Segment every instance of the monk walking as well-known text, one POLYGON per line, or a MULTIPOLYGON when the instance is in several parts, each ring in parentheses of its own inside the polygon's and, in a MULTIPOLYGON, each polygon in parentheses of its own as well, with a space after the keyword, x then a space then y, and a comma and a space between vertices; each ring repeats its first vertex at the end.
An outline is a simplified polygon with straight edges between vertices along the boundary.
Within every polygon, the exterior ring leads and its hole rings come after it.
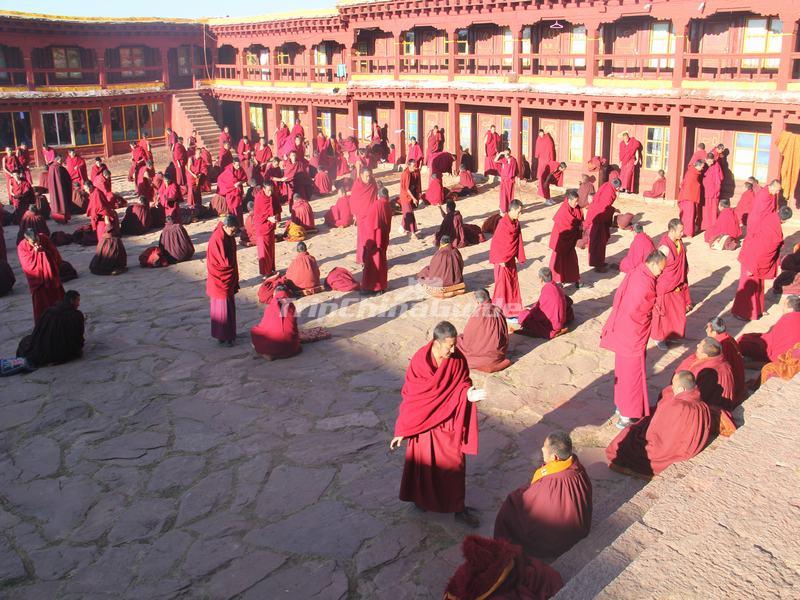
POLYGON ((637 166, 641 165, 642 159, 642 145, 637 139, 630 136, 628 132, 623 132, 621 136, 621 141, 619 147, 621 191, 631 193, 635 192, 634 187, 637 166))
POLYGON ((378 188, 370 170, 357 162, 355 177, 351 191, 349 204, 357 226, 356 249, 356 263, 363 264, 364 245, 371 234, 367 217, 371 205, 377 201, 378 188))
POLYGON ((68 170, 63 166, 61 157, 58 154, 48 168, 47 176, 48 199, 51 209, 51 216, 53 220, 59 223, 68 223, 70 219, 70 209, 72 197, 72 180, 68 170))
POLYGON ((669 220, 668 230, 661 239, 657 249, 666 257, 666 264, 658 280, 656 290, 657 296, 653 313, 651 337, 656 341, 659 349, 666 350, 668 340, 685 337, 686 317, 692 306, 688 283, 688 263, 685 246, 682 241, 683 235, 683 225, 680 219, 669 220))
POLYGON ((553 218, 554 223, 549 240, 549 246, 552 251, 550 262, 550 268, 555 282, 563 284, 575 283, 576 288, 580 287, 580 272, 576 248, 576 244, 581 237, 584 220, 582 209, 578 206, 579 198, 576 190, 568 190, 565 198, 553 218))
POLYGON ((402 214, 402 229, 409 235, 418 236, 416 220, 414 214, 414 210, 420 201, 421 189, 421 179, 417 162, 413 160, 409 160, 406 167, 401 176, 399 200, 398 199, 402 214))
POLYGON ((614 402, 620 415, 616 425, 620 428, 627 427, 640 418, 651 413, 647 390, 645 363, 647 342, 650 335, 653 310, 656 302, 656 283, 666 265, 666 257, 657 250, 649 254, 645 262, 626 275, 615 294, 611 313, 601 333, 600 347, 613 351, 615 355, 614 384, 614 402))
POLYGON ((221 344, 233 346, 236 336, 236 311, 234 295, 239 291, 239 277, 235 238, 238 230, 238 222, 233 215, 227 215, 217 226, 209 239, 206 259, 207 273, 206 292, 210 300, 211 334, 221 344))
POLYGON ((401 394, 402 398, 390 449, 398 448, 407 439, 405 462, 399 497, 403 501, 413 502, 424 511, 455 513, 456 518, 477 529, 480 520, 465 504, 466 454, 477 454, 478 442, 478 423, 475 403, 486 398, 486 392, 473 387, 466 358, 456 347, 457 331, 451 323, 444 321, 434 327, 432 340, 415 353, 409 364, 401 394))
POLYGON ((393 213, 386 188, 381 188, 376 199, 370 206, 364 218, 366 236, 363 249, 363 270, 361 280, 361 293, 365 294, 384 293, 388 288, 388 260, 387 255, 391 232, 391 221, 393 213))
POLYGON ((508 212, 499 220, 490 244, 489 260, 494 266, 494 278, 495 284, 492 302, 502 310, 509 317, 515 317, 523 308, 517 269, 517 260, 521 263, 526 260, 519 221, 523 206, 519 200, 515 200, 510 204, 508 212))
POLYGON ((539 129, 537 135, 534 151, 534 157, 536 160, 536 178, 540 186, 542 185, 543 175, 546 168, 550 163, 556 160, 556 154, 554 141, 551 135, 542 129, 539 129))
POLYGON ((720 164, 713 153, 709 153, 706 158, 706 167, 702 177, 703 196, 704 200, 702 212, 701 230, 707 231, 713 228, 716 222, 719 212, 719 205, 720 195, 724 178, 724 174, 720 164))
POLYGON ((458 338, 457 346, 466 358, 470 369, 489 373, 501 371, 512 364, 510 359, 506 357, 509 341, 508 325, 502 310, 492 304, 488 291, 484 289, 480 289, 475 292, 476 308, 468 320, 462 333, 458 338))
POLYGON ((65 293, 60 277, 59 270, 62 260, 57 249, 46 235, 27 230, 17 247, 18 256, 21 268, 27 279, 32 300, 34 323, 37 323, 45 311, 63 299, 65 293))
POLYGON ((607 245, 611 235, 611 226, 616 210, 613 205, 622 184, 618 178, 603 184, 597 192, 588 208, 585 221, 588 232, 588 243, 589 265, 593 267, 596 272, 603 273, 607 271, 606 256, 607 245))
POLYGON ((494 538, 506 540, 522 547, 526 555, 541 558, 552 558, 561 555, 590 533, 592 518, 592 483, 574 451, 570 435, 562 431, 554 431, 545 438, 542 450, 543 465, 535 471, 529 484, 524 485, 508 495, 495 519, 494 538))

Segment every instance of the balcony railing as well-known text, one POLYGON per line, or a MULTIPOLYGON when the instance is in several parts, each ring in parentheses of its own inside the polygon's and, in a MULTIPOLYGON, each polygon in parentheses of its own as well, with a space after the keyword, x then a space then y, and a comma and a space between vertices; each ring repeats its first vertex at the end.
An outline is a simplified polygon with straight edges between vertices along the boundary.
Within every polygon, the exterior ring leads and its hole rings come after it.
POLYGON ((34 68, 34 72, 35 84, 39 86, 62 86, 96 84, 99 84, 99 72, 97 67, 87 67, 75 68, 72 67, 68 68, 34 68))
POLYGON ((214 68, 214 78, 217 79, 240 80, 240 71, 241 67, 240 65, 222 64, 223 65, 217 64, 214 68))
POLYGON ((637 54, 633 55, 611 54, 606 54, 598 57, 598 65, 597 76, 618 79, 670 79, 674 69, 675 60, 671 55, 657 54, 637 54))
POLYGON ((760 81, 777 79, 780 59, 780 55, 775 53, 769 54, 764 53, 756 54, 728 54, 691 53, 685 55, 686 61, 686 77, 693 79, 729 80, 746 81, 760 81))
POLYGON ((586 59, 585 55, 562 55, 558 54, 554 55, 538 54, 524 54, 520 55, 521 61, 520 74, 524 75, 545 76, 577 76, 586 73, 586 59))
POLYGON ((399 73, 404 74, 427 75, 447 75, 449 67, 449 55, 405 55, 400 58, 400 66, 399 73))
POLYGON ((308 65, 302 64, 297 65, 276 65, 274 70, 275 74, 275 80, 285 82, 305 82, 310 80, 309 75, 309 69, 308 65))
POLYGON ((391 75, 394 71, 394 57, 381 57, 359 56, 353 58, 351 71, 356 74, 374 74, 391 75))
POLYGON ((112 68, 106 67, 105 71, 108 83, 117 84, 147 82, 158 82, 163 80, 163 68, 160 64, 146 67, 116 67, 112 68))
POLYGON ((512 54, 458 54, 455 59, 455 73, 459 75, 494 76, 498 76, 510 74, 514 71, 513 58, 512 54))
POLYGON ((27 82, 25 68, 15 68, 2 66, 0 69, 0 87, 9 86, 25 86, 27 82))

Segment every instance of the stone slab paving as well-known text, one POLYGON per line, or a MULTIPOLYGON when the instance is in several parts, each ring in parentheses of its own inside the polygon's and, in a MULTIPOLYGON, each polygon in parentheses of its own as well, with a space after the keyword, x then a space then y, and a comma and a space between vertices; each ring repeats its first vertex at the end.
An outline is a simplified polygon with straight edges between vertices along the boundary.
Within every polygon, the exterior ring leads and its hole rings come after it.
MULTIPOLYGON (((144 598, 437 598, 460 559, 460 541, 470 532, 447 515, 422 514, 397 500, 403 457, 388 450, 405 369, 411 354, 427 341, 434 324, 446 317, 462 328, 473 306, 469 295, 437 303, 406 283, 433 255, 432 237, 440 221, 438 209, 429 207, 417 213, 424 239, 408 239, 394 231, 390 250, 390 292, 376 299, 328 292, 297 301, 302 325, 325 325, 334 338, 305 347, 302 354, 288 361, 267 362, 252 353, 247 332, 262 316, 255 292, 259 283, 255 248, 240 250, 239 339, 234 348, 221 348, 209 336, 208 304, 204 295, 205 249, 214 221, 186 226, 198 250, 193 261, 159 270, 139 269, 136 258, 159 234, 125 238, 130 271, 118 277, 100 278, 87 272, 93 249, 70 245, 61 250, 81 275, 66 287, 79 290, 88 320, 85 359, 0 382, 0 588, 4 597, 19 599, 107 597, 144 598)), ((514 337, 510 352, 515 364, 503 373, 473 377, 490 395, 480 408, 481 454, 468 460, 467 502, 482 513, 481 534, 491 535, 496 510, 508 492, 528 480, 538 463, 543 436, 556 427, 570 430, 595 485, 595 524, 603 521, 641 488, 643 483, 612 473, 605 467, 602 449, 617 431, 610 424, 613 356, 596 347, 620 274, 586 275, 595 286, 574 292, 576 323, 569 335, 547 342, 514 337)), ((711 253, 699 238, 689 244, 690 282, 698 307, 689 318, 691 340, 668 351, 648 354, 653 395, 664 385, 672 369, 701 335, 704 321, 730 307, 739 271, 734 255, 711 253)), ((16 228, 3 231, 18 280, 14 293, 0 300, 0 356, 10 356, 31 326, 31 304, 13 247, 16 228)), ((535 203, 523 216, 527 261, 519 275, 526 302, 537 296, 536 272, 549 257, 547 242, 555 209, 535 203)), ((321 231, 307 242, 325 274, 336 265, 358 272, 353 254, 355 229, 321 231)), ((470 290, 493 283, 487 243, 464 250, 466 282, 470 290)), ((624 197, 620 208, 645 214, 649 234, 659 237, 676 209, 664 203, 649 205, 624 197)), ((481 223, 497 207, 497 189, 491 186, 479 196, 458 203, 467 222, 481 223)), ((622 231, 613 236, 608 256, 621 260, 633 235, 622 231)), ((286 267, 292 254, 291 245, 278 244, 278 266, 286 267)), ((780 309, 773 305, 768 316, 747 330, 763 329, 776 320, 780 309)), ((325 197, 312 203, 318 219, 333 200, 325 197)), ((395 194, 399 176, 384 172, 380 176, 395 194)), ((519 184, 519 198, 534 200, 533 187, 519 184)), ((125 162, 115 158, 111 167, 123 173, 125 162)), ((69 231, 86 220, 79 217, 65 229, 69 231)))

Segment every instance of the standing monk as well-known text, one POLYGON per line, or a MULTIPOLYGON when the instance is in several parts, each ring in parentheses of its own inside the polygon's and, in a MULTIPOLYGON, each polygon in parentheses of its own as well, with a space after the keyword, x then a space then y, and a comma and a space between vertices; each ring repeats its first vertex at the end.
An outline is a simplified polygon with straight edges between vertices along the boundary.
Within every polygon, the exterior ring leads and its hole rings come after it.
POLYGON ((378 188, 370 170, 357 163, 356 168, 356 174, 351 191, 350 200, 350 207, 355 218, 357 227, 356 260, 358 264, 363 264, 363 255, 364 245, 371 232, 368 225, 367 215, 372 204, 377 201, 378 188))
POLYGON ((747 225, 748 215, 755 197, 755 193, 753 190, 753 184, 749 181, 744 183, 745 190, 740 197, 734 210, 740 225, 747 225))
POLYGON ((495 158, 498 154, 501 142, 501 137, 496 131, 495 125, 491 125, 484 138, 485 156, 484 176, 495 175, 496 177, 499 173, 495 158))
POLYGON ((576 244, 580 238, 584 220, 582 209, 578 205, 579 199, 577 191, 572 189, 567 191, 566 196, 553 218, 554 222, 549 241, 549 246, 552 251, 550 262, 550 268, 555 282, 563 284, 573 283, 579 288, 580 273, 576 248, 576 244))
POLYGON ((231 137, 229 128, 226 124, 221 131, 219 138, 219 143, 220 149, 227 143, 229 147, 232 145, 232 137, 231 137))
POLYGON ((614 400, 619 416, 617 427, 626 428, 639 418, 651 414, 647 391, 645 362, 647 341, 650 335, 653 309, 656 301, 656 283, 666 264, 666 257, 657 250, 649 254, 645 262, 626 275, 615 294, 611 313, 601 333, 600 347, 610 350, 615 353, 614 384, 614 400))
POLYGON ((781 181, 776 179, 771 181, 768 185, 759 189, 754 198, 749 212, 747 221, 748 231, 758 231, 761 220, 770 214, 776 213, 779 195, 781 192, 781 181))
POLYGON ((702 180, 704 202, 702 213, 701 230, 706 231, 713 228, 718 216, 720 195, 724 178, 724 174, 720 164, 715 158, 714 154, 709 153, 705 161, 706 167, 702 180))
POLYGON ((656 341, 659 349, 666 350, 669 338, 684 338, 686 323, 686 315, 692 306, 688 285, 688 263, 685 246, 682 241, 683 235, 683 225, 680 219, 675 218, 669 221, 668 230, 661 239, 657 249, 666 257, 666 264, 658 280, 656 288, 657 297, 653 313, 651 337, 656 341))
POLYGON ((526 260, 519 221, 523 206, 519 200, 513 200, 509 207, 508 213, 499 220, 490 244, 489 260, 494 266, 494 277, 495 285, 492 302, 502 310, 509 317, 515 317, 523 308, 517 270, 517 260, 521 263, 526 260))
POLYGON ((499 198, 499 207, 501 215, 506 214, 509 209, 509 205, 514 199, 514 190, 517 174, 518 165, 516 159, 511 154, 509 149, 504 150, 506 151, 497 154, 495 158, 495 163, 500 175, 499 198))
POLYGON ((59 252, 46 235, 42 234, 37 234, 31 230, 25 230, 23 239, 19 243, 17 248, 20 265, 27 279, 32 299, 34 323, 38 322, 43 313, 63 299, 65 293, 59 274, 59 269, 62 261, 59 252))
POLYGON ((68 157, 66 163, 66 167, 69 172, 73 182, 80 182, 81 184, 89 179, 85 160, 79 155, 77 153, 75 149, 70 149, 68 152, 68 157))
POLYGON ((388 289, 388 263, 387 254, 391 231, 391 221, 393 213, 386 188, 381 188, 375 201, 371 203, 365 217, 366 222, 365 227, 367 237, 364 241, 363 254, 363 270, 361 280, 361 290, 362 294, 381 293, 388 289))
POLYGON ((764 312, 764 288, 765 280, 775 278, 781 249, 784 242, 781 224, 793 216, 789 206, 784 206, 776 213, 769 213, 757 221, 751 217, 746 236, 739 254, 739 261, 741 265, 741 275, 731 312, 739 320, 746 321, 759 319, 764 312))
POLYGON ((187 199, 190 212, 195 216, 202 204, 202 191, 206 180, 208 176, 208 170, 209 166, 202 157, 202 152, 200 148, 195 148, 194 155, 189 158, 186 170, 188 194, 187 199))
POLYGON ((427 136, 425 152, 426 154, 426 165, 430 166, 431 157, 442 150, 443 142, 443 137, 438 125, 434 125, 432 129, 427 136))
POLYGON ((16 173, 20 168, 19 160, 11 146, 7 146, 5 149, 5 154, 2 161, 3 172, 6 178, 7 188, 7 194, 11 197, 11 182, 14 173, 16 173))
POLYGON ((236 236, 238 229, 238 221, 231 215, 227 215, 217 226, 208 242, 206 262, 207 272, 206 292, 210 300, 211 334, 221 344, 233 346, 236 336, 236 311, 234 295, 239 291, 239 276, 237 259, 236 236))
POLYGON ((539 129, 534 151, 534 157, 537 161, 536 170, 536 178, 542 186, 543 174, 547 165, 556 160, 555 144, 553 139, 550 134, 545 132, 543 129, 539 129))
POLYGON ((545 206, 552 206, 557 202, 551 198, 550 184, 554 184, 559 186, 563 186, 564 177, 564 173, 567 167, 565 162, 552 161, 544 165, 541 176, 542 178, 539 182, 538 193, 546 201, 545 206))
POLYGON ((636 170, 641 163, 642 145, 636 138, 630 137, 629 132, 623 132, 621 141, 619 147, 620 175, 621 183, 621 191, 630 193, 634 193, 634 186, 636 170))
POLYGON ((218 177, 217 182, 219 194, 225 197, 226 203, 227 213, 235 217, 240 226, 243 224, 243 207, 244 185, 247 181, 245 173, 238 158, 238 156, 218 177))
POLYGON ((188 158, 187 151, 184 145, 184 141, 182 137, 178 137, 176 142, 172 147, 173 162, 175 169, 175 183, 182 188, 187 188, 186 171, 186 167, 188 158))
POLYGON ((479 527, 479 519, 465 505, 466 454, 478 454, 478 424, 475 403, 486 398, 486 392, 473 388, 466 359, 456 347, 457 331, 451 323, 443 321, 434 328, 432 341, 421 348, 411 359, 401 393, 402 398, 390 449, 398 448, 404 439, 408 441, 399 498, 403 501, 414 502, 421 510, 456 514, 456 518, 475 528, 479 527))
POLYGON ((621 186, 621 182, 618 178, 603 184, 595 195, 587 211, 586 218, 586 227, 588 227, 588 245, 589 263, 598 273, 603 273, 607 270, 606 261, 606 249, 611 233, 611 226, 615 211, 613 204, 617 197, 617 193, 621 186))
POLYGON ((402 227, 404 231, 410 235, 417 236, 417 226, 414 214, 414 209, 418 204, 420 200, 421 188, 421 178, 417 163, 413 160, 409 160, 406 168, 401 175, 399 199, 399 203, 402 214, 402 227))
POLYGON ((421 148, 416 138, 412 136, 409 140, 409 143, 407 149, 407 160, 409 161, 413 160, 417 163, 418 167, 421 165, 423 158, 423 153, 421 148))
POLYGON ((276 225, 280 219, 281 209, 280 202, 275 195, 272 182, 266 181, 261 186, 257 187, 254 196, 253 221, 259 268, 259 273, 264 276, 271 276, 275 271, 275 235, 276 225))
POLYGON ((625 273, 629 273, 636 267, 644 262, 646 258, 655 248, 651 238, 644 231, 642 223, 637 223, 632 227, 635 234, 633 242, 630 247, 626 256, 620 264, 620 270, 625 273))
POLYGON ((678 199, 678 203, 680 211, 680 218, 683 224, 684 230, 687 236, 694 237, 696 232, 697 220, 697 210, 702 198, 702 189, 701 178, 705 163, 701 161, 696 161, 693 166, 690 166, 685 173, 683 179, 679 192, 678 199))
POLYGON ((704 143, 699 143, 696 148, 687 165, 687 169, 692 168, 697 161, 705 162, 706 158, 708 154, 706 147, 704 143))

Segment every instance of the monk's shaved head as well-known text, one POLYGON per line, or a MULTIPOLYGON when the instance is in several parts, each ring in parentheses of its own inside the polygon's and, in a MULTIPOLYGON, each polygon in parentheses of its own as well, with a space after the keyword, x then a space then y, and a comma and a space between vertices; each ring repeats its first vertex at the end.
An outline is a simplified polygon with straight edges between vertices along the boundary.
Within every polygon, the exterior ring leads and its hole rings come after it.
POLYGON ((546 449, 559 460, 565 460, 571 456, 573 452, 573 446, 569 434, 563 431, 554 431, 547 436, 544 444, 546 449))
POLYGON ((456 211, 456 205, 455 201, 449 199, 446 203, 447 213, 452 213, 456 211))
POLYGON ((677 393, 694 389, 696 386, 695 378, 691 371, 684 370, 682 371, 678 371, 673 377, 672 382, 673 390, 677 393))
POLYGON ((714 317, 708 321, 707 329, 711 330, 715 333, 724 333, 726 330, 726 326, 723 319, 720 317, 714 317))
POLYGON ((668 229, 671 231, 677 231, 680 226, 682 226, 682 222, 680 218, 672 218, 668 223, 668 229))
POLYGON ((800 296, 796 295, 787 296, 786 305, 789 310, 793 312, 800 312, 800 296))
POLYGON ((729 208, 730 206, 730 200, 726 198, 723 198, 719 200, 719 207, 722 208, 729 208))
POLYGON ((440 239, 440 246, 450 245, 452 241, 451 237, 447 235, 443 235, 440 239))
POLYGON ((482 288, 474 292, 476 300, 480 303, 489 302, 491 297, 487 290, 482 288))
POLYGON ((708 357, 714 357, 719 356, 722 352, 721 344, 715 339, 711 337, 707 337, 702 339, 698 345, 698 351, 708 357))
POLYGON ((509 211, 521 211, 523 207, 523 203, 519 200, 515 199, 510 203, 509 207, 509 211))
POLYGON ((640 223, 635 223, 633 226, 633 231, 638 234, 644 232, 644 226, 640 223))
POLYGON ((780 207, 778 211, 778 215, 782 223, 788 220, 792 217, 793 212, 789 206, 784 205, 780 207))
POLYGON ((666 261, 666 257, 659 250, 655 250, 649 254, 645 260, 645 263, 649 265, 660 265, 663 267, 666 261))
POLYGON ((305 243, 301 241, 297 244, 295 249, 297 253, 302 253, 307 252, 307 247, 305 243))
POLYGON ((548 267, 543 267, 539 269, 538 274, 540 280, 545 283, 551 282, 553 277, 552 270, 548 267))
POLYGON ((449 339, 457 337, 457 331, 454 325, 447 321, 440 321, 435 327, 433 331, 433 339, 440 342, 449 339))

